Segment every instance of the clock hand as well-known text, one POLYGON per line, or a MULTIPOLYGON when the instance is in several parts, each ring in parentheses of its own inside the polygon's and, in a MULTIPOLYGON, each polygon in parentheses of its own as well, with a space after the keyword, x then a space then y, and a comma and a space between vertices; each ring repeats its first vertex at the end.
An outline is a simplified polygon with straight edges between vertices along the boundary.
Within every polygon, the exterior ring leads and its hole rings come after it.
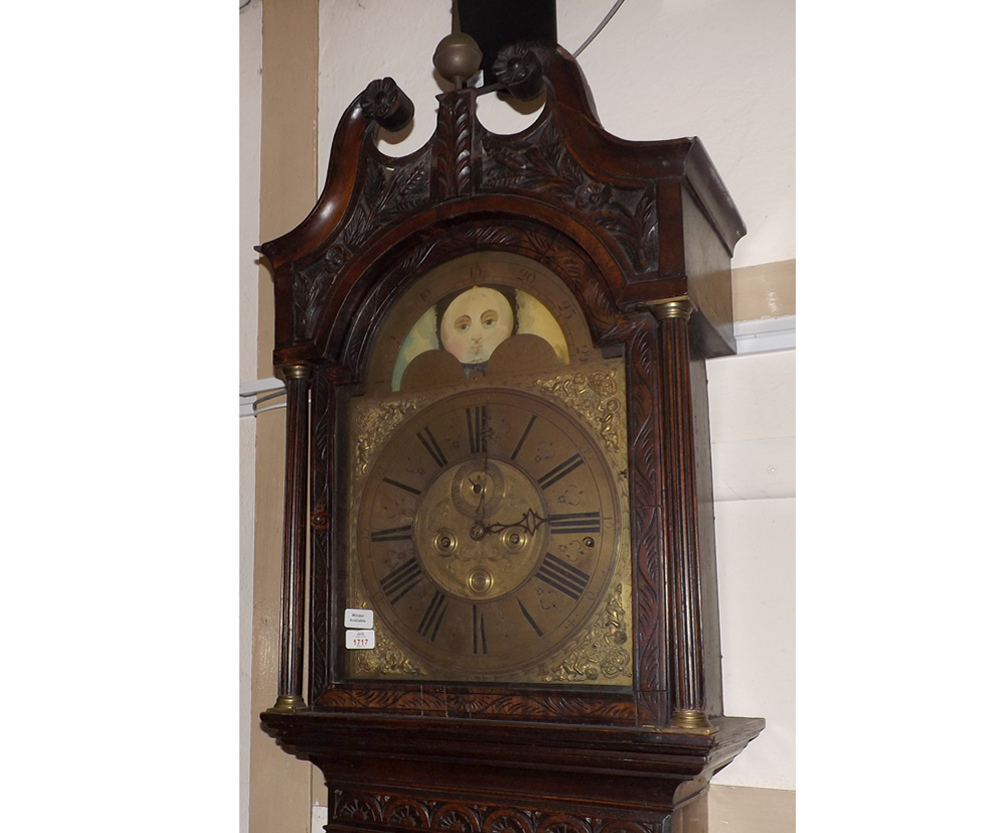
POLYGON ((543 524, 548 523, 553 519, 538 515, 533 509, 529 509, 519 520, 513 523, 507 524, 494 523, 484 527, 484 533, 491 533, 495 534, 509 529, 520 528, 530 535, 534 535, 543 524))
MULTIPOLYGON (((484 513, 484 503, 486 495, 486 487, 484 482, 478 482, 471 477, 468 479, 473 488, 473 492, 479 494, 479 501, 474 516, 477 522, 482 520, 484 513)), ((484 477, 485 479, 485 470, 484 477)))

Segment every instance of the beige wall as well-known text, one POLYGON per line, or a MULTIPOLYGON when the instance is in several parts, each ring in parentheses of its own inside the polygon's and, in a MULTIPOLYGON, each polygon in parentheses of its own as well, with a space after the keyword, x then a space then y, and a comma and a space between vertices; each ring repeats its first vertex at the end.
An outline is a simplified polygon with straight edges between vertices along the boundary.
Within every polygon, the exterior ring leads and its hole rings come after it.
MULTIPOLYGON (((245 810, 251 833, 302 833, 310 829, 313 797, 312 766, 282 752, 260 729, 256 716, 276 701, 277 681, 284 463, 284 410, 262 413, 256 420, 254 561, 253 566, 252 677, 250 714, 249 803, 245 810)), ((314 205, 316 189, 316 114, 317 0, 269 0, 261 5, 261 93, 259 241, 270 240, 296 226, 314 205)), ((257 372, 259 377, 273 376, 273 288, 269 272, 262 267, 258 269, 257 372)), ((316 797, 325 802, 325 793, 316 797)))

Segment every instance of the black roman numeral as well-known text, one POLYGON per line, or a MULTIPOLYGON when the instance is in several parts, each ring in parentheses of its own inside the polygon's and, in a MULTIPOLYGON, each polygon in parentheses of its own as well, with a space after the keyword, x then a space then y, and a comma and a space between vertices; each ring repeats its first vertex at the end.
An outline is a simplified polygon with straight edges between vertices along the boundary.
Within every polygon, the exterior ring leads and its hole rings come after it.
POLYGON ((436 638, 437 633, 445 612, 447 608, 445 596, 439 591, 435 591, 434 595, 429 604, 418 627, 418 633, 433 642, 436 638))
POLYGON ((412 538, 412 525, 378 530, 370 532, 370 541, 377 542, 408 540, 412 538))
POLYGON ((595 534, 600 532, 602 524, 599 512, 586 512, 584 513, 554 514, 549 517, 551 534, 577 534, 590 533, 595 534))
POLYGON ((523 615, 529 624, 539 637, 545 636, 543 632, 534 620, 519 599, 518 604, 523 615))
POLYGON ((573 455, 545 474, 538 480, 539 486, 543 489, 547 489, 581 465, 585 462, 579 453, 578 453, 573 455))
POLYGON ((473 654, 488 654, 487 647, 484 617, 483 613, 479 612, 477 605, 473 605, 472 609, 473 625, 473 654))
POLYGON ((537 418, 535 415, 532 415, 511 456, 512 461, 516 458, 537 418))
POLYGON ((416 495, 421 495, 421 490, 384 476, 383 481, 391 485, 416 495))
POLYGON ((427 451, 433 459, 440 467, 444 467, 448 462, 438 443, 431 432, 429 427, 426 427, 418 432, 417 436, 427 451))
POLYGON ((575 600, 579 599, 590 578, 589 574, 566 563, 550 553, 546 554, 536 575, 541 580, 575 600))
POLYGON ((390 603, 395 604, 419 583, 423 577, 421 569, 415 558, 411 558, 398 567, 381 580, 380 584, 390 603))
POLYGON ((478 405, 471 408, 466 408, 467 424, 471 453, 484 453, 486 450, 486 440, 487 436, 486 427, 486 405, 478 405))

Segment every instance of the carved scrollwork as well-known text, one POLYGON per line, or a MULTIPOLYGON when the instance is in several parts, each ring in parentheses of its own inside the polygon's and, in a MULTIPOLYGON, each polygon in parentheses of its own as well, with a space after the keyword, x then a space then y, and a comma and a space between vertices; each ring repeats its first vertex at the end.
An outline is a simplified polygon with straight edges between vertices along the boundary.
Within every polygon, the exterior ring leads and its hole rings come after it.
POLYGON ((382 127, 394 132, 404 128, 412 118, 414 111, 413 103, 391 77, 372 81, 361 96, 360 102, 364 116, 375 121, 382 127))
POLYGON ((529 48, 521 44, 513 44, 504 47, 500 50, 493 65, 493 70, 497 79, 512 95, 521 100, 529 100, 539 95, 543 88, 543 74, 540 58, 529 48))

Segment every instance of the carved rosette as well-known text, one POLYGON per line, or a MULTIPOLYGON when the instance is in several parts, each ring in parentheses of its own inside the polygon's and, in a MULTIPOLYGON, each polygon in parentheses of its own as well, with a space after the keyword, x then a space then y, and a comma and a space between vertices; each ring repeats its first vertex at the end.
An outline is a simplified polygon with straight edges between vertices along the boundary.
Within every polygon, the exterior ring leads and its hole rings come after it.
POLYGON ((629 821, 568 813, 552 809, 494 806, 472 803, 458 804, 452 800, 388 794, 384 792, 371 793, 354 790, 333 789, 329 820, 331 825, 372 829, 394 829, 404 828, 431 833, 660 833, 663 822, 629 821))

